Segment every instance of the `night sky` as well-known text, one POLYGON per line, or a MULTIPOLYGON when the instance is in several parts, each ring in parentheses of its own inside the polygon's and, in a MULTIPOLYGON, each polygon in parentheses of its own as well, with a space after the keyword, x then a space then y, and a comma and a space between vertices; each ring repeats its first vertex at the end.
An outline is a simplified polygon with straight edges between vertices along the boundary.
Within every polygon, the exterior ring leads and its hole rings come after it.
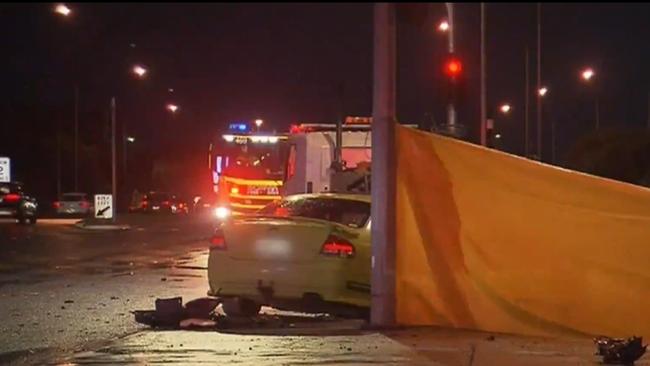
MULTIPOLYGON (((284 131, 290 123, 335 121, 340 109, 338 90, 343 87, 342 109, 345 115, 370 115, 372 95, 372 4, 71 4, 74 14, 67 19, 56 15, 49 4, 3 5, 0 9, 0 37, 3 43, 1 96, 2 134, 13 137, 0 139, 0 155, 11 155, 25 180, 36 179, 33 144, 49 144, 59 123, 68 134, 72 127, 74 84, 79 85, 80 97, 79 114, 81 137, 87 143, 106 140, 109 98, 114 95, 118 101, 118 119, 150 155, 173 148, 180 153, 203 154, 211 137, 229 122, 264 118, 268 127, 284 131), (146 65, 151 71, 145 80, 136 80, 128 71, 135 62, 146 65), (182 108, 174 118, 163 106, 172 101, 182 108)), ((557 122, 559 153, 560 158, 580 136, 593 130, 595 90, 600 94, 602 127, 643 127, 648 117, 650 6, 641 4, 542 4, 542 80, 550 90, 545 99, 544 140, 549 141, 550 121, 557 122), (581 68, 591 65, 596 71, 595 84, 587 86, 578 79, 581 68)), ((534 89, 536 50, 536 5, 532 4, 487 4, 488 106, 494 109, 503 101, 514 105, 510 116, 496 115, 497 128, 503 135, 505 151, 523 153, 524 91, 524 48, 530 47, 531 85, 534 89)), ((441 65, 446 55, 446 37, 435 30, 436 23, 447 14, 443 4, 432 4, 424 22, 400 22, 398 32, 398 120, 427 126, 433 121, 444 122, 446 90, 441 65)), ((456 4, 455 15, 457 56, 464 62, 463 99, 458 107, 459 121, 469 126, 468 140, 477 141, 479 114, 479 4, 456 4)), ((43 149, 37 164, 51 168, 54 163, 52 150, 43 149)), ((534 92, 532 88, 530 117, 535 122, 534 92)))

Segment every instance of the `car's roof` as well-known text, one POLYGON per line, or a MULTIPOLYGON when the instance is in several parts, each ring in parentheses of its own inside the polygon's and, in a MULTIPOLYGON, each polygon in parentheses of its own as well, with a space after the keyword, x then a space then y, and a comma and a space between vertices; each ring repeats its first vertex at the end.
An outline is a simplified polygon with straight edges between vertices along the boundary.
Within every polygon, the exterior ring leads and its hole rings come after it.
POLYGON ((325 198, 338 199, 358 201, 370 203, 371 201, 371 196, 366 194, 354 194, 332 193, 312 193, 308 194, 298 194, 285 197, 285 199, 310 198, 325 198))

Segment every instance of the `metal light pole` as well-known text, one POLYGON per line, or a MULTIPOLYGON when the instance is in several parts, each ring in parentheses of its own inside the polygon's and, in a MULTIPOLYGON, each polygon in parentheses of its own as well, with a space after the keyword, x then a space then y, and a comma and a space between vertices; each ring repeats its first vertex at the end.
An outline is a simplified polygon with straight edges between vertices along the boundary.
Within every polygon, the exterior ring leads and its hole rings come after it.
POLYGON ((116 138, 116 101, 115 97, 112 97, 110 105, 111 119, 111 129, 112 143, 111 141, 112 149, 112 208, 113 214, 112 221, 115 222, 117 214, 116 204, 117 202, 117 177, 116 172, 117 164, 116 157, 117 153, 116 138))
POLYGON ((595 102, 595 114, 596 130, 599 130, 600 126, 600 119, 599 102, 599 98, 598 91, 596 91, 595 102))
MULTIPOLYGON (((595 84, 594 87, 595 109, 595 127, 597 131, 600 126, 599 100, 598 90, 597 90, 595 84)), ((594 78, 595 74, 594 70, 592 68, 588 67, 581 72, 581 77, 584 82, 589 83, 594 78)))
MULTIPOLYGON (((447 2, 445 4, 447 9, 448 15, 448 22, 449 26, 448 31, 448 50, 449 54, 454 54, 454 31, 453 8, 453 3, 447 2)), ((448 128, 451 133, 451 131, 456 132, 455 126, 456 122, 456 112, 454 107, 453 100, 449 102, 448 109, 448 128)))
POLYGON ((57 194, 57 199, 58 201, 61 197, 62 190, 61 173, 61 123, 59 119, 57 122, 57 154, 56 152, 57 158, 57 194))
POLYGON ((371 208, 372 225, 371 232, 372 243, 371 276, 371 324, 378 326, 392 326, 396 323, 395 264, 396 233, 395 198, 396 189, 395 174, 395 110, 396 90, 395 86, 396 44, 395 3, 375 3, 374 8, 374 78, 372 140, 372 155, 371 196, 373 204, 371 208))
POLYGON ((530 87, 529 66, 529 53, 528 46, 526 46, 525 51, 525 105, 524 109, 525 117, 525 124, 524 155, 527 159, 529 156, 529 96, 530 87))
POLYGON ((487 146, 487 129, 486 92, 486 61, 485 38, 485 3, 480 3, 481 23, 480 48, 480 72, 481 79, 480 84, 480 112, 481 116, 480 127, 480 141, 482 146, 487 146))
MULTIPOLYGON (((539 90, 541 87, 541 3, 537 3, 537 85, 536 89, 539 90)), ((537 94, 537 157, 539 161, 542 161, 542 99, 538 92, 537 94)))
POLYGON ((78 129, 78 108, 79 90, 78 85, 75 85, 74 90, 74 186, 75 192, 78 192, 78 134, 79 136, 78 129))

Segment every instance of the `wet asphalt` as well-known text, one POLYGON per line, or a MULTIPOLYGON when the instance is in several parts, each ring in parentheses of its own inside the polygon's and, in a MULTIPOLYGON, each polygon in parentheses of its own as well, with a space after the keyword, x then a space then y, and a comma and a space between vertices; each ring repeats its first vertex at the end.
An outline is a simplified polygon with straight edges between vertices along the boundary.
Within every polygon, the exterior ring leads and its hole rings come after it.
POLYGON ((56 219, 42 220, 35 226, 23 226, 8 222, 0 222, 0 332, 0 364, 39 364, 47 360, 57 360, 73 352, 144 329, 133 320, 132 310, 153 308, 155 298, 182 296, 188 300, 206 295, 207 287, 207 241, 213 226, 211 218, 203 216, 156 216, 132 215, 127 218, 133 229, 122 232, 99 232, 85 231, 74 226, 75 219, 56 219))
MULTIPOLYGON (((185 301, 205 296, 207 289, 207 240, 214 225, 210 217, 191 216, 183 217, 131 215, 126 218, 133 229, 122 232, 88 232, 73 226, 75 220, 60 219, 42 220, 35 226, 19 226, 10 222, 0 222, 0 364, 15 365, 144 365, 153 364, 176 365, 330 365, 335 364, 360 365, 599 365, 591 339, 557 340, 437 328, 369 329, 360 320, 338 320, 326 322, 305 322, 265 328, 236 328, 218 331, 155 330, 135 322, 132 310, 153 309, 155 299, 182 296, 185 301)), ((647 355, 636 365, 650 365, 647 355)), ((266 308, 265 312, 273 314, 274 310, 266 308)))

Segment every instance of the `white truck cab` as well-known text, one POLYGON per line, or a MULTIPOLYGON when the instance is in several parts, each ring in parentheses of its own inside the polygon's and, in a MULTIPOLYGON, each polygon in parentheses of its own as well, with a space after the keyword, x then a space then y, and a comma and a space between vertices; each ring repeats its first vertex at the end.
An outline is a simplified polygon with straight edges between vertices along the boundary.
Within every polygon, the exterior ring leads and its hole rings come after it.
MULTIPOLYGON (((330 192, 332 188, 332 167, 336 146, 336 124, 301 124, 292 126, 288 140, 289 149, 282 196, 303 193, 311 193, 330 192)), ((371 159, 371 131, 369 117, 359 122, 360 117, 348 117, 342 128, 341 158, 345 165, 345 169, 353 169, 361 164, 369 166, 371 159)))

